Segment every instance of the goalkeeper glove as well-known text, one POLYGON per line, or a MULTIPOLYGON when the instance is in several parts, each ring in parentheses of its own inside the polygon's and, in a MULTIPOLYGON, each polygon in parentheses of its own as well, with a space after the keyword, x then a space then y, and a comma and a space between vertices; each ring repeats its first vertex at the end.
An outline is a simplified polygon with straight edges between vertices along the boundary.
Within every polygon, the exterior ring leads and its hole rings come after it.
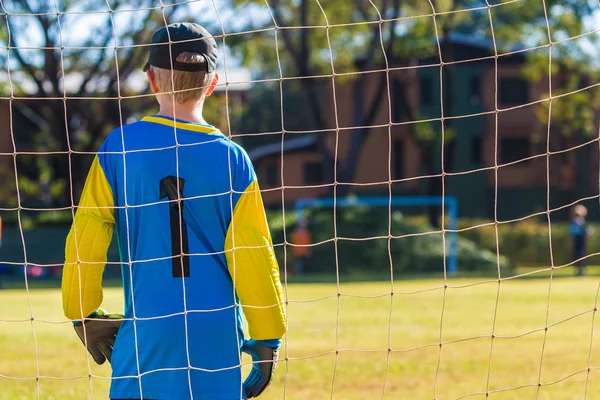
POLYGON ((107 359, 110 363, 114 344, 123 316, 120 314, 108 314, 104 309, 100 309, 93 313, 83 321, 73 321, 75 331, 97 364, 102 365, 107 359))
POLYGON ((260 341, 251 339, 245 342, 242 347, 242 351, 248 354, 252 357, 253 365, 251 372, 245 380, 243 385, 246 393, 247 398, 252 398, 257 397, 268 387, 272 380, 276 364, 278 357, 278 353, 281 341, 278 339, 274 340, 260 341))

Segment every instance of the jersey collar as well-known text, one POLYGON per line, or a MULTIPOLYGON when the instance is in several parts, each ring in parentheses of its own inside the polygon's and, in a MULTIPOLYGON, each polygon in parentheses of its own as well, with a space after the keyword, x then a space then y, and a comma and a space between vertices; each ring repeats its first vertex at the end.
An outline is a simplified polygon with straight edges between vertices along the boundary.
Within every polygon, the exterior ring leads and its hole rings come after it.
POLYGON ((176 120, 172 118, 158 115, 153 115, 142 118, 141 122, 146 122, 155 123, 167 126, 174 127, 177 129, 185 130, 203 133, 207 134, 216 135, 222 136, 222 134, 218 129, 211 125, 204 125, 180 120, 176 120))

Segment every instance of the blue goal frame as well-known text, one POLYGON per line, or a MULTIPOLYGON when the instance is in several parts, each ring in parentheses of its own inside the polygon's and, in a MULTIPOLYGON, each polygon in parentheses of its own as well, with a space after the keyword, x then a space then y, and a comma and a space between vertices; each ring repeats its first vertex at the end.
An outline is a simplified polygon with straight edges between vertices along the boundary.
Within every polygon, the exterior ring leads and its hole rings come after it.
POLYGON ((457 238, 458 202, 455 196, 393 196, 391 197, 380 196, 376 197, 352 197, 326 198, 307 198, 295 200, 295 211, 297 220, 300 220, 303 216, 304 209, 308 208, 327 207, 332 207, 365 206, 369 207, 382 206, 406 206, 430 206, 435 205, 447 207, 448 223, 448 230, 447 234, 448 244, 448 250, 446 255, 447 261, 447 270, 450 275, 456 275, 458 265, 457 254, 457 238))

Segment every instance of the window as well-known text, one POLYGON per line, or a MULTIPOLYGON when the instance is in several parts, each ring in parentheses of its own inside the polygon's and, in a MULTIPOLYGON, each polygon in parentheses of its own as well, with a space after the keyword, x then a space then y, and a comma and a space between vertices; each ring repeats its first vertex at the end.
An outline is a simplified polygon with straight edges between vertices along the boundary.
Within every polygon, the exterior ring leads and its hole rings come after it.
POLYGON ((392 97, 393 107, 393 120, 396 122, 402 121, 404 116, 407 114, 406 111, 407 105, 405 97, 405 87, 403 82, 397 79, 393 81, 392 97))
POLYGON ((404 179, 404 144, 402 140, 396 140, 393 144, 393 179, 404 179))
POLYGON ((529 83, 525 79, 516 77, 508 77, 499 79, 499 85, 498 89, 499 93, 499 103, 503 105, 511 105, 524 104, 529 102, 529 83))
POLYGON ((477 136, 472 138, 470 143, 471 159, 472 164, 479 165, 481 165, 482 161, 482 157, 483 155, 482 153, 483 149, 482 142, 483 142, 481 137, 477 136))
POLYGON ((454 162, 455 158, 457 141, 454 138, 449 140, 445 141, 443 149, 444 149, 444 171, 453 171, 455 163, 454 162))
POLYGON ((528 138, 502 138, 500 142, 500 163, 504 164, 517 161, 522 160, 530 156, 530 143, 528 138))
POLYGON ((323 165, 319 162, 308 162, 304 164, 304 168, 305 182, 307 184, 314 185, 323 183, 324 177, 323 165))
POLYGON ((278 167, 276 163, 277 162, 269 162, 266 166, 266 182, 268 186, 275 186, 278 184, 279 178, 279 174, 278 167))
POLYGON ((480 98, 480 77, 478 76, 474 76, 470 78, 469 83, 469 103, 471 106, 475 106, 479 105, 481 101, 480 98))
POLYGON ((432 88, 431 79, 427 78, 422 78, 420 84, 420 97, 421 105, 430 105, 432 102, 432 88))

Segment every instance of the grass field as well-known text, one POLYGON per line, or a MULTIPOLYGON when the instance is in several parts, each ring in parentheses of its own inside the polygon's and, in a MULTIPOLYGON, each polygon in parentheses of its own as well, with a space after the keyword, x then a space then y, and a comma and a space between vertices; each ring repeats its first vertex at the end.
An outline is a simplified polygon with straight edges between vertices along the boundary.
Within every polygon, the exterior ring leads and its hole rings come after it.
MULTIPOLYGON (((336 284, 292 284, 287 287, 289 330, 274 384, 261 399, 382 399, 454 399, 464 396, 470 399, 485 399, 484 391, 489 390, 491 399, 585 399, 600 399, 600 318, 595 319, 596 334, 591 336, 599 277, 580 278, 561 276, 553 278, 549 297, 549 277, 545 274, 534 279, 520 278, 499 283, 481 278, 450 279, 446 291, 442 279, 396 280, 392 297, 390 282, 341 283, 339 300, 336 284)), ((35 321, 31 321, 27 292, 22 289, 0 290, 0 375, 19 379, 0 378, 0 399, 70 399, 107 398, 110 370, 108 366, 87 366, 84 349, 61 312, 59 289, 31 289, 29 298, 35 321), (94 378, 88 379, 90 370, 94 378)), ((110 288, 105 291, 105 308, 120 311, 122 298, 120 288, 110 288)))

